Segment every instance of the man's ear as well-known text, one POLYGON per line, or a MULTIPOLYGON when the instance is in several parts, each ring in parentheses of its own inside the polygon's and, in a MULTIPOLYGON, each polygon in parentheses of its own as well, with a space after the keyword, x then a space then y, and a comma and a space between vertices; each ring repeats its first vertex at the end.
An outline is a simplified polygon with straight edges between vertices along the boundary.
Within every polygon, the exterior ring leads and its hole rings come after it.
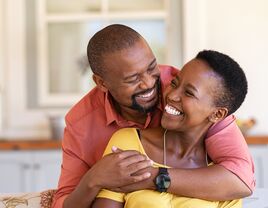
POLYGON ((217 108, 219 109, 215 109, 217 110, 213 112, 209 117, 209 121, 213 123, 215 123, 219 121, 224 119, 228 114, 228 109, 226 108, 217 108))
POLYGON ((93 79, 97 87, 104 92, 107 92, 108 90, 106 86, 102 77, 98 75, 94 74, 93 75, 93 79))

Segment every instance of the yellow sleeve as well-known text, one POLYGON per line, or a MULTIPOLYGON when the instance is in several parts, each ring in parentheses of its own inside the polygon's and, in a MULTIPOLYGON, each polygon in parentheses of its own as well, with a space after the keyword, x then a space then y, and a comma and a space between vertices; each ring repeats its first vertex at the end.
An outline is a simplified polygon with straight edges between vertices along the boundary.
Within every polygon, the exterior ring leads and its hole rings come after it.
POLYGON ((136 150, 144 154, 144 151, 142 147, 138 136, 137 131, 135 128, 124 128, 115 132, 112 136, 105 150, 103 155, 106 155, 112 152, 112 147, 115 146, 123 150, 136 150))
MULTIPOLYGON (((108 154, 112 152, 112 146, 115 146, 123 150, 135 150, 143 152, 141 147, 140 144, 138 136, 135 128, 125 128, 117 131, 113 134, 104 152, 103 156, 108 154)), ((124 200, 125 194, 123 193, 114 192, 106 189, 102 189, 97 196, 97 198, 107 198, 116 201, 120 202, 124 202, 124 200)))
POLYGON ((99 198, 105 198, 113 200, 119 202, 124 202, 125 193, 124 195, 124 193, 114 192, 106 189, 102 189, 98 194, 96 197, 99 198))

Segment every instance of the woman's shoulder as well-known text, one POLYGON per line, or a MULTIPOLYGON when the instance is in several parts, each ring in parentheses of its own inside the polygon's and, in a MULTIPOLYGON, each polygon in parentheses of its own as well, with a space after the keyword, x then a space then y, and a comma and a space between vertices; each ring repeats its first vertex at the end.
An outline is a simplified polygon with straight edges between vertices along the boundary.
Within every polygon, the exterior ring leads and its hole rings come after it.
POLYGON ((120 149, 125 150, 139 150, 140 148, 141 143, 140 143, 138 135, 137 130, 136 128, 124 128, 115 132, 110 139, 105 151, 107 154, 107 152, 111 152, 111 148, 114 146, 115 146, 120 149))
POLYGON ((135 128, 123 128, 121 129, 120 129, 113 133, 112 138, 115 137, 117 137, 127 135, 132 135, 130 136, 136 135, 137 131, 137 129, 135 128))

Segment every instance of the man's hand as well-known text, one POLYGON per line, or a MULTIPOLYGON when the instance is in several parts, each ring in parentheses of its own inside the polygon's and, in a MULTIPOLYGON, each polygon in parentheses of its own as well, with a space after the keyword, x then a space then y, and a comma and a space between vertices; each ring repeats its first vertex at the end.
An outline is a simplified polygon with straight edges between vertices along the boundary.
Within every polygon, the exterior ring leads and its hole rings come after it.
POLYGON ((150 167, 143 169, 138 171, 132 175, 139 175, 143 173, 149 172, 151 176, 151 177, 141 181, 124 186, 118 187, 120 188, 113 189, 111 190, 118 192, 122 192, 127 193, 136 191, 144 189, 149 189, 153 190, 157 189, 155 187, 154 180, 156 177, 158 173, 158 168, 150 167))
POLYGON ((145 156, 136 151, 132 150, 128 150, 124 151, 120 150, 113 146, 113 153, 105 156, 94 165, 86 174, 83 180, 85 180, 89 187, 95 187, 111 189, 124 186, 147 179, 152 175, 149 171, 140 171, 152 166, 152 162, 145 156))
POLYGON ((109 154, 105 156, 89 169, 87 173, 83 177, 73 192, 65 199, 64 204, 64 208, 74 207, 89 207, 92 203, 99 191, 104 188, 109 189, 114 189, 118 187, 121 187, 148 179, 152 174, 148 171, 144 171, 148 167, 152 166, 152 161, 148 160, 147 156, 143 155, 138 152, 133 150, 129 150, 123 151, 113 147, 113 153, 109 154))

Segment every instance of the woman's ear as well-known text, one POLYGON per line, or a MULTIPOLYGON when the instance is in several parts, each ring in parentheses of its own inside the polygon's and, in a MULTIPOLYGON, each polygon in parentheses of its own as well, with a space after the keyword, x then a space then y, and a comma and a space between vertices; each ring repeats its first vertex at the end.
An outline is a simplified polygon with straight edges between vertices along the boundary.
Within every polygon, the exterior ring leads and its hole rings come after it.
POLYGON ((215 109, 217 110, 213 112, 209 117, 209 121, 213 123, 215 123, 219 121, 224 119, 228 114, 228 109, 226 108, 217 108, 219 109, 215 109))
POLYGON ((104 92, 107 92, 108 90, 106 86, 102 77, 98 75, 94 74, 93 75, 92 77, 97 87, 104 92))

